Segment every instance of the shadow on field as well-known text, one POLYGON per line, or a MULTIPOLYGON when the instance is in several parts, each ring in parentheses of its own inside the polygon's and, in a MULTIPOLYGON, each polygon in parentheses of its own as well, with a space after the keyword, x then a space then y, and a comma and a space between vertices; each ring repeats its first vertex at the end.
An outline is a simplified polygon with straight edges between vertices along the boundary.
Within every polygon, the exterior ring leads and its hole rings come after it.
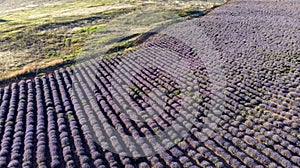
POLYGON ((0 19, 0 23, 8 22, 8 20, 2 19, 0 19))
POLYGON ((119 42, 123 42, 133 38, 139 36, 136 40, 133 41, 125 44, 125 45, 113 47, 109 49, 106 53, 107 54, 111 54, 116 52, 123 51, 128 48, 140 45, 146 41, 147 39, 156 34, 158 33, 156 32, 148 31, 150 32, 142 33, 144 34, 137 33, 123 38, 118 41, 119 42))

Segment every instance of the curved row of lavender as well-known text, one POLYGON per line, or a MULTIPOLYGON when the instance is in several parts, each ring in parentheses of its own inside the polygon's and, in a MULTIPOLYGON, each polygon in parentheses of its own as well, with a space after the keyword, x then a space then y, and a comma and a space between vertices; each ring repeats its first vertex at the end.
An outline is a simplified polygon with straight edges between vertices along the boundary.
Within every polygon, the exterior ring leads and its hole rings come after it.
MULTIPOLYGON (((233 0, 202 18, 178 24, 153 37, 141 47, 151 47, 146 53, 137 51, 132 59, 126 55, 104 59, 93 59, 77 65, 75 69, 61 69, 43 77, 37 77, 33 80, 21 81, 0 89, 0 167, 138 167, 287 167, 300 167, 300 161, 300 43, 300 4, 294 0, 281 1, 269 0, 233 0), (211 40, 220 56, 226 79, 226 87, 222 89, 223 101, 222 115, 217 117, 210 113, 213 104, 218 100, 217 96, 211 93, 211 83, 206 66, 202 60, 193 59, 196 53, 195 48, 200 45, 206 46, 205 42, 197 44, 192 42, 202 37, 199 30, 211 40), (184 119, 189 117, 180 113, 182 96, 194 88, 181 88, 172 78, 172 74, 165 72, 159 61, 169 63, 171 69, 179 66, 171 64, 176 57, 171 54, 157 54, 168 50, 187 60, 193 75, 183 77, 179 76, 179 81, 197 82, 197 90, 200 94, 195 99, 197 111, 191 127, 188 122, 174 125, 174 119, 180 117, 184 119), (130 143, 128 149, 132 152, 152 153, 154 147, 149 145, 147 137, 156 134, 158 130, 166 130, 169 126, 177 130, 188 127, 189 133, 177 141, 167 150, 144 157, 132 157, 124 155, 126 143, 130 143), (119 109, 129 103, 135 108, 128 108, 146 120, 144 122, 130 118, 119 109), (150 61, 156 59, 157 67, 147 66, 142 68, 133 60, 150 61), (215 120, 216 128, 203 130, 204 122, 209 117, 215 120), (132 137, 131 142, 125 137, 117 138, 112 135, 112 127, 119 132, 132 137), (159 115, 149 113, 149 108, 164 111, 159 115), (150 99, 147 95, 152 89, 156 93, 150 99), (131 87, 125 87, 117 82, 126 84, 131 83, 131 87), (160 107, 160 102, 167 102, 165 106, 160 107), (116 72, 121 74, 114 76, 116 72)), ((171 139, 167 138, 160 146, 169 145, 171 139)), ((178 136, 179 132, 173 131, 170 136, 178 136)))

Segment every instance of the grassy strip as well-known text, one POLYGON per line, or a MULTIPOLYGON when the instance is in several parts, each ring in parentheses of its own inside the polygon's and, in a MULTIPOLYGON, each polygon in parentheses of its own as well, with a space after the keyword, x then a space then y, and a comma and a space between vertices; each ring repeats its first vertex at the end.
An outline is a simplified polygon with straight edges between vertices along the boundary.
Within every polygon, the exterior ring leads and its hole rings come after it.
MULTIPOLYGON (((99 39, 92 41, 93 45, 100 46, 106 43, 111 45, 103 56, 112 56, 119 55, 136 50, 140 44, 156 33, 150 31, 150 29, 160 27, 160 24, 168 23, 168 19, 172 19, 173 16, 167 16, 168 12, 172 13, 178 17, 189 19, 202 16, 208 13, 211 10, 201 11, 188 8, 178 9, 168 9, 167 11, 155 9, 158 12, 152 17, 160 17, 156 19, 152 19, 139 18, 139 13, 137 12, 135 17, 135 10, 145 5, 139 6, 137 2, 132 2, 130 7, 107 10, 82 16, 70 15, 62 17, 56 17, 52 18, 43 16, 43 17, 23 19, 20 14, 24 14, 25 16, 29 16, 33 13, 40 13, 40 8, 32 10, 17 12, 15 19, 10 20, 3 18, 3 24, 0 20, 0 25, 2 37, 0 35, 0 52, 6 51, 15 52, 19 52, 26 49, 28 54, 27 59, 34 55, 36 60, 53 60, 53 63, 38 63, 26 65, 7 74, 0 77, 1 84, 18 80, 23 78, 43 75, 56 68, 67 66, 75 62, 80 54, 86 55, 82 50, 90 36, 96 33, 102 33, 106 36, 99 36, 99 39), (121 15, 127 17, 127 14, 134 14, 129 16, 134 16, 133 19, 143 19, 143 25, 136 25, 135 21, 132 26, 141 26, 139 27, 128 27, 131 31, 127 32, 124 38, 115 42, 113 41, 121 35, 110 32, 106 29, 106 26, 119 26, 117 25, 109 25, 115 18, 119 18, 112 24, 118 24, 121 15), (151 22, 153 20, 157 22, 151 22), (148 33, 143 33, 148 31, 148 33)), ((63 10, 64 8, 56 6, 48 9, 44 13, 51 11, 56 11, 63 10)), ((101 4, 89 5, 85 4, 85 7, 90 8, 101 6, 101 4)), ((131 22, 131 17, 122 24, 133 24, 125 22, 131 22)), ((151 6, 152 4, 145 4, 151 6)))

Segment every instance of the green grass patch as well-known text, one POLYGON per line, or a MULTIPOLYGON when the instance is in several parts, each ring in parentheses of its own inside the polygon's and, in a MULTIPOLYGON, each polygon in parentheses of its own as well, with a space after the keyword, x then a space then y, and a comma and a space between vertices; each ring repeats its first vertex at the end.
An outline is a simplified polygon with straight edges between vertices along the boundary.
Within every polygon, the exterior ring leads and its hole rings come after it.
POLYGON ((38 77, 45 76, 47 74, 45 73, 38 73, 37 75, 38 77))
POLYGON ((91 34, 97 32, 105 32, 106 31, 106 27, 104 26, 93 26, 89 27, 85 27, 79 30, 78 29, 78 33, 84 33, 91 34))
POLYGON ((49 52, 49 54, 48 52, 46 56, 49 58, 57 58, 61 56, 56 52, 49 52))

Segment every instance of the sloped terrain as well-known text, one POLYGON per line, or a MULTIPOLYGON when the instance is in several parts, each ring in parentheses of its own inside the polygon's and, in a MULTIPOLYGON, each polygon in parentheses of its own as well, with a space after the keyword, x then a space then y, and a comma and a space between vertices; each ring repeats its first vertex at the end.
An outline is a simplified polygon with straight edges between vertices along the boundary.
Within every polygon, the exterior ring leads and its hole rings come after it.
POLYGON ((76 0, 52 0, 47 2, 38 0, 26 1, 18 0, 13 2, 7 1, 0 1, 0 86, 29 77, 40 76, 59 68, 68 66, 74 62, 78 57, 86 57, 93 54, 103 55, 98 50, 108 50, 108 48, 114 48, 114 55, 118 54, 120 55, 128 50, 133 50, 138 46, 133 44, 140 36, 152 29, 159 27, 170 22, 179 21, 202 16, 207 11, 221 4, 223 0, 219 0, 212 2, 207 2, 194 0, 182 1, 153 1, 147 0, 143 1, 135 0, 88 0, 84 1, 76 0), (93 48, 94 53, 86 52, 89 48, 93 48), (120 42, 119 39, 127 39, 120 42))
POLYGON ((300 5, 297 1, 253 0, 233 0, 216 9, 202 18, 177 24, 166 29, 148 40, 139 50, 120 56, 105 58, 97 58, 77 63, 74 68, 61 69, 42 77, 37 77, 33 80, 22 81, 0 88, 0 136, 1 140, 0 155, 0 167, 152 167, 300 167, 300 161, 300 40, 300 5), (168 136, 158 142, 158 146, 165 149, 158 152, 151 145, 152 137, 164 131, 168 136), (188 131, 182 137, 180 131, 188 131), (116 133, 127 136, 116 137, 116 133), (192 100, 187 103, 185 98, 192 100), (135 118, 129 115, 135 113, 135 118))

